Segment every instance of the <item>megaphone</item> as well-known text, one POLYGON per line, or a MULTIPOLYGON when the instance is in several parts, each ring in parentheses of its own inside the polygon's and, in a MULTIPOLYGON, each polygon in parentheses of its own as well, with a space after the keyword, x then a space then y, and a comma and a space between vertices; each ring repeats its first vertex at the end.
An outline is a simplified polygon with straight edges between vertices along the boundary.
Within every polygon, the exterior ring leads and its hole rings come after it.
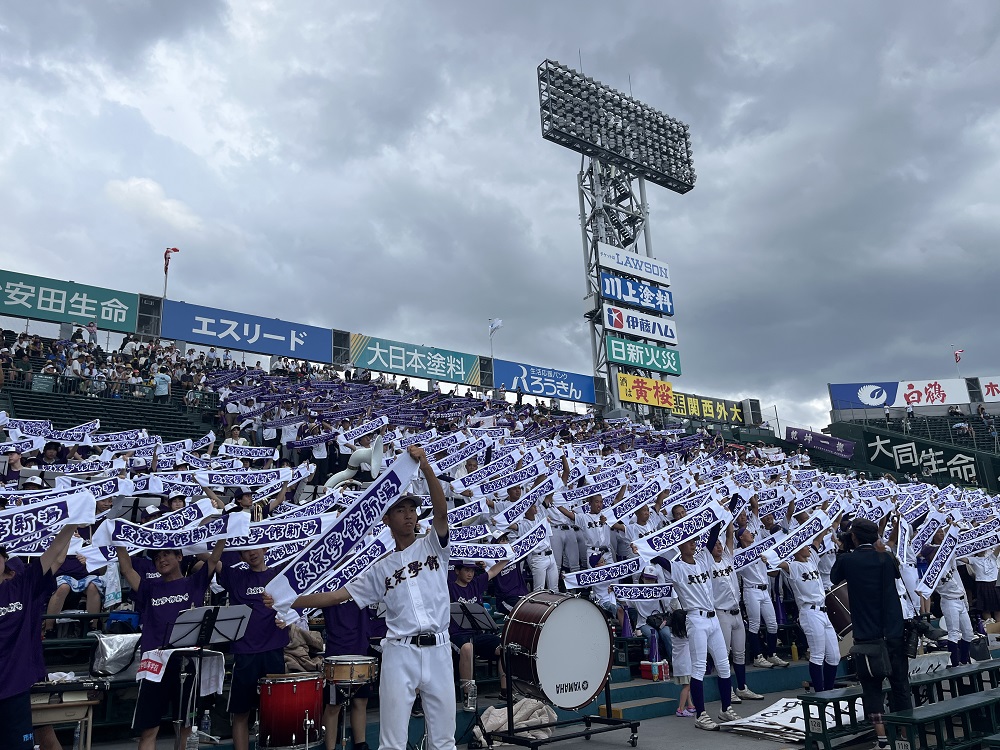
POLYGON ((354 450, 348 461, 348 468, 331 476, 323 485, 328 488, 334 488, 351 479, 357 474, 362 463, 370 463, 372 478, 377 478, 382 469, 383 457, 383 447, 382 436, 380 433, 376 438, 371 447, 354 450))

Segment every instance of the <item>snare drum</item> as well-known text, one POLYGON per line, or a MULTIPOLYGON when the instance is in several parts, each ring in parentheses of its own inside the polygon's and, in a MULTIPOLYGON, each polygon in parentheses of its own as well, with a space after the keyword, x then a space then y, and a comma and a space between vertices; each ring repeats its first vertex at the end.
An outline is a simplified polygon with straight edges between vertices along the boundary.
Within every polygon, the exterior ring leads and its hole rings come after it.
POLYGON ((608 624, 601 609, 588 600, 561 593, 537 591, 522 598, 513 609, 503 631, 501 641, 504 648, 514 645, 520 648, 509 652, 509 671, 507 677, 513 687, 524 694, 550 703, 559 708, 574 710, 589 704, 601 690, 609 676, 612 664, 612 639, 608 624))
POLYGON ((351 685, 356 686, 373 684, 378 678, 378 665, 377 658, 359 655, 338 655, 324 658, 324 672, 327 682, 336 685, 351 685))
POLYGON ((838 637, 842 639, 845 635, 851 632, 853 627, 846 581, 832 588, 826 597, 825 602, 829 619, 838 637))
POLYGON ((259 737, 257 747, 262 750, 279 748, 291 750, 316 745, 321 742, 324 677, 318 673, 294 673, 285 675, 271 675, 260 679, 258 688, 260 695, 259 737))

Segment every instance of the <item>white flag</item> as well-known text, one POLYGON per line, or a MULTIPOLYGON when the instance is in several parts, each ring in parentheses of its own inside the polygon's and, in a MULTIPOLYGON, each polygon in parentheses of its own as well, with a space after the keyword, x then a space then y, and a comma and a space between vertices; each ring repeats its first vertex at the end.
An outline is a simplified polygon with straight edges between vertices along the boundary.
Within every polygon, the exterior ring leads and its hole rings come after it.
POLYGON ((491 336, 504 325, 502 319, 491 319, 489 327, 489 335, 491 336))

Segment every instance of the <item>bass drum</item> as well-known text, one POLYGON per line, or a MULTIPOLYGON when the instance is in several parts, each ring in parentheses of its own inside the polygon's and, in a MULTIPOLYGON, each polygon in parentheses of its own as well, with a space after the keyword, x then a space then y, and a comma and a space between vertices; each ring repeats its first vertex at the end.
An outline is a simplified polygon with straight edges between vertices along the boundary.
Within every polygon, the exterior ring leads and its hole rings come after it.
POLYGON ((828 617, 838 637, 841 657, 846 657, 854 643, 852 622, 846 582, 842 582, 833 588, 827 595, 825 601, 828 617))
POLYGON ((270 750, 297 750, 301 748, 318 746, 322 741, 322 722, 324 679, 321 673, 292 673, 285 675, 270 675, 260 679, 258 689, 260 700, 258 748, 270 750))
POLYGON ((507 677, 515 689, 526 695, 567 710, 578 709, 592 702, 604 686, 610 674, 612 663, 612 638, 608 623, 601 609, 588 600, 561 593, 538 591, 522 598, 513 609, 502 633, 501 642, 503 647, 514 646, 508 653, 509 671, 507 677))

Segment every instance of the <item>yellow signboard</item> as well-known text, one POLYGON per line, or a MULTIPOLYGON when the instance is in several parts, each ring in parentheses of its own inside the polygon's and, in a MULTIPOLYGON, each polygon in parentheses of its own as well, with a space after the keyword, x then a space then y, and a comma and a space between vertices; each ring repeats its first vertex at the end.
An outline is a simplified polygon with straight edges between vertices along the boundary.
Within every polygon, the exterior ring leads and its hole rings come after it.
POLYGON ((674 407, 674 401, 672 385, 669 381, 659 381, 623 373, 618 373, 618 396, 620 401, 645 404, 670 409, 674 407))

